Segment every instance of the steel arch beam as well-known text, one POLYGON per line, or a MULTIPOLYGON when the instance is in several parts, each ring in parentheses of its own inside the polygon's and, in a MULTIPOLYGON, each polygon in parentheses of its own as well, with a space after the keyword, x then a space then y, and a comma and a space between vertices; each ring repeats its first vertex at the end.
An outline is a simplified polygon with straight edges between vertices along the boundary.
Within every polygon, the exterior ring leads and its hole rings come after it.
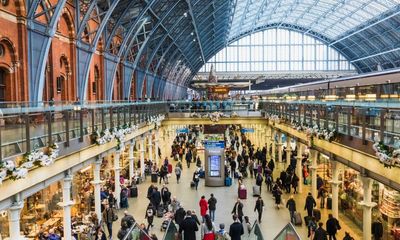
MULTIPOLYGON (((107 23, 115 9, 120 0, 114 0, 111 4, 100 24, 97 30, 95 37, 90 45, 83 42, 80 37, 84 30, 89 20, 92 11, 88 11, 84 16, 84 20, 81 25, 77 24, 77 26, 80 26, 77 37, 77 65, 78 97, 84 102, 87 98, 87 91, 89 74, 92 60, 101 36, 103 35, 103 31, 107 23)), ((78 3, 76 10, 78 16, 80 15, 79 11, 80 11, 78 3)), ((94 8, 93 4, 97 3, 97 0, 92 2, 90 7, 94 8)), ((79 18, 76 20, 79 21, 79 18)))
POLYGON ((57 24, 61 16, 62 10, 66 4, 66 0, 59 0, 54 9, 53 13, 48 21, 49 21, 48 25, 44 25, 38 21, 35 20, 35 14, 42 0, 35 0, 33 1, 26 1, 28 12, 27 22, 28 40, 28 75, 29 79, 28 83, 29 87, 29 101, 35 104, 43 101, 43 92, 45 80, 46 63, 52 40, 56 32, 57 24))

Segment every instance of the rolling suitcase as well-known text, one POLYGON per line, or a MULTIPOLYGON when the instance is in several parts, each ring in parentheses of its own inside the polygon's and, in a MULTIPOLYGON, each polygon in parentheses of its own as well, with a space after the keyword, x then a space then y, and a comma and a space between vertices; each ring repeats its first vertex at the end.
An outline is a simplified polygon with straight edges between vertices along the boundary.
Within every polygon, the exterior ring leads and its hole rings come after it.
POLYGON ((168 173, 171 174, 172 172, 172 164, 168 164, 168 173))
POLYGON ((225 180, 225 186, 231 186, 232 184, 232 178, 231 177, 227 177, 225 180))
POLYGON ((247 199, 247 189, 239 189, 239 194, 238 194, 240 199, 247 199))
POLYGON ((311 221, 311 217, 307 216, 304 217, 305 225, 308 226, 309 225, 309 221, 311 221))
POLYGON ((332 208, 332 199, 333 198, 329 197, 327 199, 327 209, 331 210, 332 208))
POLYGON ((193 181, 191 181, 190 186, 191 188, 195 188, 195 182, 193 181))
POLYGON ((253 196, 260 196, 261 192, 261 190, 260 186, 256 185, 254 186, 253 187, 253 196))
POLYGON ((203 170, 201 171, 199 171, 199 178, 205 178, 205 171, 203 170))
POLYGON ((302 224, 302 218, 300 213, 299 212, 295 212, 294 215, 294 225, 299 226, 303 225, 302 224))
POLYGON ((157 210, 157 213, 156 214, 158 218, 159 218, 163 217, 164 213, 164 209, 162 205, 160 205, 157 210))
POLYGON ((313 216, 314 216, 316 221, 319 222, 321 218, 321 215, 320 210, 316 209, 313 209, 313 216))
POLYGON ((153 183, 157 183, 158 177, 158 175, 156 174, 151 174, 151 182, 153 183))
POLYGON ((131 198, 135 198, 138 197, 138 191, 137 187, 131 187, 130 190, 130 196, 131 198))

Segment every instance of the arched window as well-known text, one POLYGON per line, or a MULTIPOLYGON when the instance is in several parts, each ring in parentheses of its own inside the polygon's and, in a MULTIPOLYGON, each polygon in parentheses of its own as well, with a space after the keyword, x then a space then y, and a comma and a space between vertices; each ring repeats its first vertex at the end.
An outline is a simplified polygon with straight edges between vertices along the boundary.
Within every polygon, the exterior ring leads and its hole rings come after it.
POLYGON ((7 72, 4 68, 0 68, 0 102, 4 102, 6 99, 5 94, 6 96, 6 82, 7 72))

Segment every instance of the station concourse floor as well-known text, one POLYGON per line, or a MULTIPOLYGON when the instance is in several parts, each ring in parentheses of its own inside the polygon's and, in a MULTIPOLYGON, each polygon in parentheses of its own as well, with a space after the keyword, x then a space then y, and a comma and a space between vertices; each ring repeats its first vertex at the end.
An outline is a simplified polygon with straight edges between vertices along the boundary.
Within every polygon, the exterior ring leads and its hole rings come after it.
MULTIPOLYGON (((192 175, 196 168, 195 164, 191 164, 190 170, 187 168, 186 163, 183 163, 183 170, 180 183, 178 185, 174 174, 173 173, 167 185, 173 196, 176 196, 185 210, 191 209, 195 210, 201 222, 200 212, 198 203, 202 195, 205 195, 207 200, 212 192, 217 199, 217 206, 215 224, 218 230, 220 223, 225 223, 225 229, 229 232, 229 227, 232 222, 231 212, 237 197, 238 184, 236 178, 231 187, 208 187, 204 186, 204 179, 201 180, 197 191, 190 188, 190 182, 192 179, 192 175)), ((278 210, 275 206, 274 200, 271 193, 267 191, 265 183, 262 187, 261 195, 265 205, 262 220, 261 227, 264 239, 269 240, 274 238, 290 220, 289 213, 287 209, 283 206, 278 210)), ((146 197, 148 188, 151 183, 149 175, 142 184, 138 184, 138 198, 129 198, 129 205, 128 212, 133 215, 138 223, 147 223, 145 216, 145 211, 149 202, 146 197)), ((252 196, 252 187, 255 182, 253 178, 247 178, 243 181, 247 189, 247 199, 242 201, 244 205, 244 214, 250 218, 250 222, 253 224, 257 217, 254 209, 256 198, 252 196)), ((356 240, 362 240, 362 232, 357 226, 346 217, 339 213, 339 221, 342 228, 337 235, 337 239, 343 239, 346 230, 356 240)), ((296 206, 303 218, 305 215, 304 206, 305 198, 308 192, 309 186, 303 186, 303 193, 299 194, 293 194, 296 201, 296 206)), ((150 233, 155 233, 159 240, 163 238, 164 232, 159 231, 162 222, 162 218, 155 218, 154 223, 154 228, 150 229, 150 233)), ((119 220, 113 224, 113 239, 116 240, 118 231, 120 228, 120 219, 123 217, 124 209, 118 210, 119 220)), ((307 239, 307 230, 303 220, 303 225, 295 227, 302 239, 307 239)), ((321 209, 322 221, 325 225, 330 210, 325 209, 321 209)), ((274 171, 274 175, 278 175, 283 167, 283 164, 277 163, 277 167, 274 171)), ((284 204, 291 195, 284 193, 282 197, 284 204)), ((197 234, 197 239, 200 240, 200 229, 197 234)), ((156 184, 160 190, 163 184, 156 184)), ((317 206, 319 206, 319 199, 317 199, 317 206)), ((173 166, 177 162, 172 162, 173 166)), ((107 229, 106 234, 108 235, 107 229)))

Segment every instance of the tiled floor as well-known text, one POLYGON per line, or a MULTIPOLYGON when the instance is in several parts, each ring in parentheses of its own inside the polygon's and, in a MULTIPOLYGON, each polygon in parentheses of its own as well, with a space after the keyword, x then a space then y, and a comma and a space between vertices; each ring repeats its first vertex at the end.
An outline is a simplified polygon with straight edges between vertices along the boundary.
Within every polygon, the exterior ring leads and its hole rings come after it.
MULTIPOLYGON (((174 174, 170 180, 168 186, 173 196, 177 196, 178 200, 182 203, 185 209, 194 209, 199 214, 199 209, 198 202, 201 196, 205 195, 207 200, 212 192, 218 200, 215 223, 217 227, 221 223, 225 223, 227 230, 232 222, 230 214, 237 198, 237 181, 235 181, 231 187, 205 187, 202 179, 197 191, 190 188, 189 183, 190 183, 195 166, 193 166, 189 169, 184 167, 181 183, 177 184, 174 174)), ((279 232, 289 221, 289 213, 287 209, 282 207, 279 210, 275 208, 274 201, 271 194, 267 191, 265 185, 263 185, 262 192, 262 197, 265 204, 265 208, 261 225, 264 239, 273 239, 279 232)), ((129 199, 129 211, 139 223, 146 222, 144 218, 146 208, 149 202, 146 197, 147 189, 150 184, 149 176, 146 181, 138 186, 139 193, 139 197, 129 199)), ((253 212, 256 198, 251 195, 252 187, 254 180, 248 177, 244 182, 248 190, 248 199, 243 201, 245 207, 244 210, 245 215, 249 216, 251 222, 255 221, 257 215, 253 212)), ((337 237, 342 240, 345 231, 349 231, 356 240, 362 239, 361 234, 361 230, 349 221, 344 219, 344 216, 340 216, 340 221, 342 228, 337 237)), ((308 187, 304 186, 302 194, 296 194, 295 199, 297 203, 297 207, 303 217, 305 215, 304 206, 304 202, 308 187)), ((155 221, 155 226, 151 233, 155 233, 161 240, 163 235, 159 230, 161 225, 162 219, 158 217, 155 221)), ((298 233, 301 235, 302 239, 307 239, 307 230, 303 222, 303 226, 297 228, 298 233)), ((325 224, 329 210, 322 208, 322 220, 325 224)), ((114 224, 114 239, 115 239, 120 226, 119 221, 114 224)), ((283 194, 283 200, 288 199, 288 194, 283 194)), ((120 220, 124 210, 119 210, 120 220)), ((274 173, 278 175, 279 169, 279 163, 278 168, 274 173)))

